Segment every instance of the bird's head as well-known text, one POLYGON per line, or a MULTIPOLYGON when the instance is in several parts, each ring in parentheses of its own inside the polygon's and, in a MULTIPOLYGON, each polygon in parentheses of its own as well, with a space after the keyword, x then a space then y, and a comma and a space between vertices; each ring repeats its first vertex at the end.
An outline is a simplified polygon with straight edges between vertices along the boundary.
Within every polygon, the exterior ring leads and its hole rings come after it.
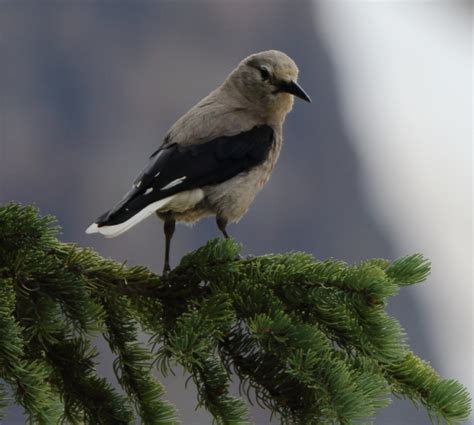
POLYGON ((270 50, 253 54, 244 59, 228 77, 226 84, 239 92, 240 96, 246 100, 257 108, 278 112, 285 114, 291 110, 294 96, 298 97, 306 101, 311 102, 310 98, 298 84, 297 81, 299 71, 294 61, 287 55, 279 51, 274 50, 270 50))

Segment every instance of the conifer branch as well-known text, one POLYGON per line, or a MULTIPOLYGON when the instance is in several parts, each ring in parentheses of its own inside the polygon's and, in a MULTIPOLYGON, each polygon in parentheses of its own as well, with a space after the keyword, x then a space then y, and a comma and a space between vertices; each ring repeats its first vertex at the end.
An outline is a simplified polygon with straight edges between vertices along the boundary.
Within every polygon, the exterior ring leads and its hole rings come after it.
POLYGON ((352 266, 338 260, 318 261, 303 253, 241 258, 239 246, 230 240, 214 240, 183 258, 179 266, 165 277, 159 276, 144 267, 129 267, 101 257, 94 251, 59 242, 53 218, 39 216, 35 208, 6 203, 0 209, 0 409, 9 403, 7 392, 22 406, 31 423, 132 424, 137 414, 143 424, 172 425, 180 423, 174 407, 164 399, 164 389, 151 373, 154 366, 166 375, 178 363, 189 373, 198 390, 198 404, 209 411, 217 424, 250 425, 244 400, 229 395, 229 384, 238 376, 242 393, 279 416, 284 424, 354 424, 374 417, 379 409, 388 404, 390 393, 409 399, 425 408, 432 420, 453 424, 462 423, 470 414, 470 398, 465 388, 456 381, 443 379, 427 364, 410 352, 402 327, 384 311, 389 298, 397 294, 400 287, 424 281, 429 272, 429 263, 419 254, 391 261, 376 259, 352 266), (99 334, 104 336, 115 356, 114 371, 127 397, 118 394, 95 370, 97 354, 91 342, 99 334), (150 335, 154 347, 145 347, 138 343, 137 336, 142 329, 150 335))

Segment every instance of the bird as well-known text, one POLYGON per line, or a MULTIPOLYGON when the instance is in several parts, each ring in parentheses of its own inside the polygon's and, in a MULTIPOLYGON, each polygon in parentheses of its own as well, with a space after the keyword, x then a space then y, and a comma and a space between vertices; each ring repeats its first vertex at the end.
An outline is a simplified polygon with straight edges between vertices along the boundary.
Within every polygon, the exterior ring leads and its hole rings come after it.
POLYGON ((206 217, 215 216, 217 227, 226 239, 230 237, 227 228, 228 223, 238 221, 248 210, 258 192, 267 184, 278 158, 283 144, 283 126, 286 116, 292 109, 295 97, 311 103, 310 97, 297 82, 299 70, 295 62, 286 54, 277 50, 268 50, 252 54, 242 60, 221 85, 201 100, 180 118, 176 122, 165 135, 160 146, 149 158, 144 168, 135 180, 132 187, 118 204, 100 216, 86 229, 86 233, 98 233, 108 238, 116 237, 155 213, 164 222, 165 250, 163 274, 170 272, 170 246, 177 222, 194 223, 206 217))

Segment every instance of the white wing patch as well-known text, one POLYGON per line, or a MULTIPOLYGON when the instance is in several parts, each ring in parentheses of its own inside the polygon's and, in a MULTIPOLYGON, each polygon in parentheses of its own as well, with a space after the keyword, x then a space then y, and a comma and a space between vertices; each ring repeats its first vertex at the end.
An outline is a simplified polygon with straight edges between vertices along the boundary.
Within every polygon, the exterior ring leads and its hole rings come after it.
POLYGON ((148 188, 144 193, 144 195, 147 195, 153 191, 153 190, 152 186, 151 188, 148 188))
POLYGON ((188 177, 184 176, 182 177, 181 177, 172 181, 165 186, 160 189, 161 190, 166 190, 178 185, 182 183, 182 182, 188 177))

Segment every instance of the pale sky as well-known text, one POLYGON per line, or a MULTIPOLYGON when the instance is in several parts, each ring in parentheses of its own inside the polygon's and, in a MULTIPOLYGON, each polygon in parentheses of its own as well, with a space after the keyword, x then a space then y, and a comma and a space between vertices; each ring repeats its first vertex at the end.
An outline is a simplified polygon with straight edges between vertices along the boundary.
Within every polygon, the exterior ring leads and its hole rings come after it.
POLYGON ((433 261, 433 271, 427 285, 412 288, 432 326, 429 337, 443 364, 441 375, 459 379, 473 391, 472 375, 473 371, 472 208, 472 65, 471 21, 464 2, 405 1, 389 2, 336 1, 332 2, 316 2, 317 28, 328 47, 340 85, 340 97, 347 125, 351 131, 364 169, 368 197, 382 224, 392 237, 398 256, 420 251, 433 261))

